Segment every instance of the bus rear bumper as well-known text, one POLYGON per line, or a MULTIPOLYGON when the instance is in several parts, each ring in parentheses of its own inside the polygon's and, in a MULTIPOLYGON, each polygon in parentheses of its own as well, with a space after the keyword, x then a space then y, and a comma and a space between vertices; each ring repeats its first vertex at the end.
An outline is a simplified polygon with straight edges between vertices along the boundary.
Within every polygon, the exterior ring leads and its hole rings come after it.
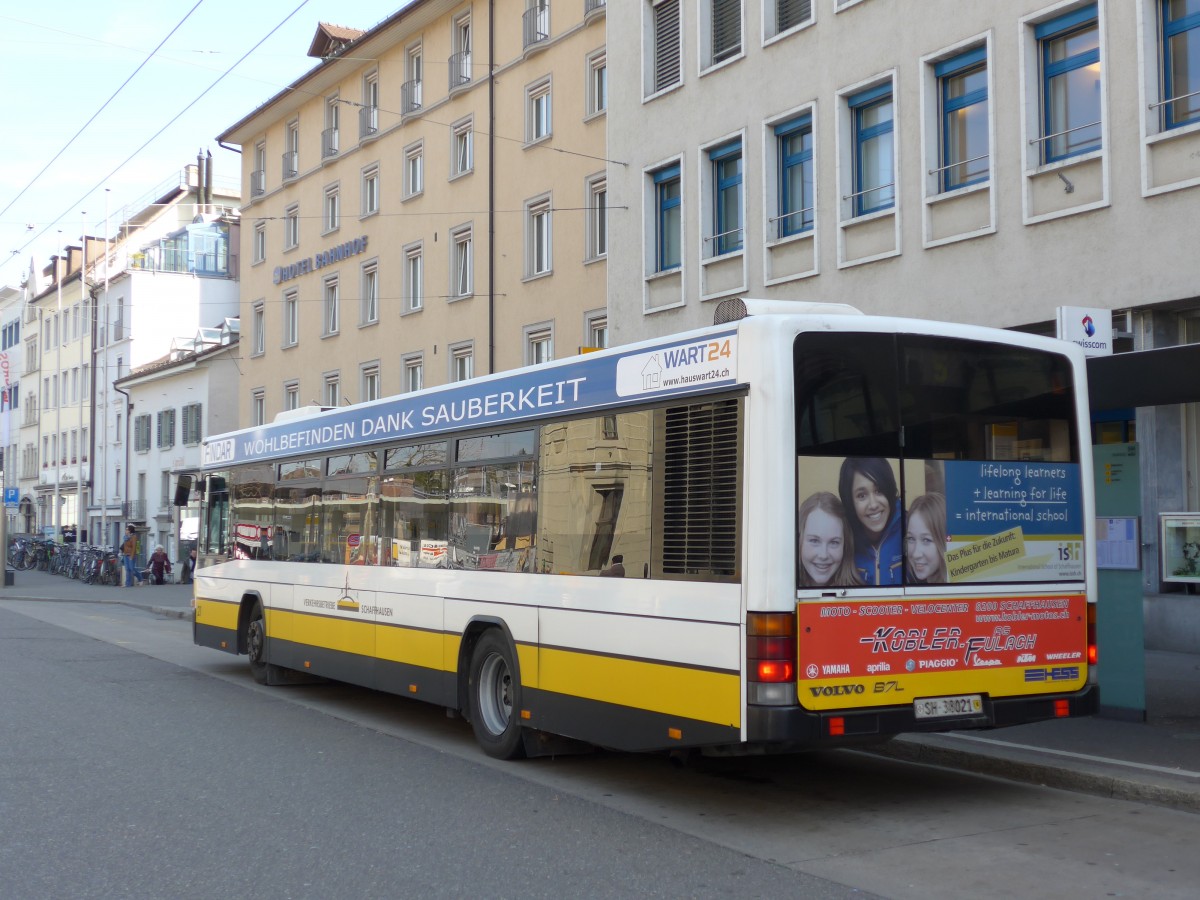
POLYGON ((917 720, 912 705, 840 711, 811 711, 798 706, 749 706, 747 710, 747 742, 754 744, 789 744, 816 748, 844 746, 868 742, 907 732, 937 732, 957 730, 999 728, 1053 719, 1093 715, 1099 707, 1099 691, 1097 685, 1089 685, 1077 693, 1001 698, 984 698, 983 714, 971 717, 917 720), (1066 716, 1060 713, 1061 702, 1065 702, 1066 716))

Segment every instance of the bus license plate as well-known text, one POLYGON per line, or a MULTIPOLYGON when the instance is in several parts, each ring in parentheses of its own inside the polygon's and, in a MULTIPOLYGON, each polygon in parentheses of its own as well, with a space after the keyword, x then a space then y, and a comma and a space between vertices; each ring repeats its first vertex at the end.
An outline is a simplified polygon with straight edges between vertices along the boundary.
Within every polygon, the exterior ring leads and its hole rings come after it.
POLYGON ((960 695, 954 696, 918 699, 914 701, 914 711, 916 719, 924 719, 973 715, 982 713, 982 701, 980 695, 960 695))

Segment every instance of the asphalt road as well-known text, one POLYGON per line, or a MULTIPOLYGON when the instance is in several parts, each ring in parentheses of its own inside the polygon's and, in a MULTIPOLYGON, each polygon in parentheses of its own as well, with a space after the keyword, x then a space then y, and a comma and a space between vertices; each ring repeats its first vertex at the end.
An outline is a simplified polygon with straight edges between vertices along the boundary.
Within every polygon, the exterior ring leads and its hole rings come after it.
POLYGON ((1182 812, 1043 788, 845 751, 799 757, 700 762, 678 769, 659 757, 604 754, 513 763, 491 761, 474 748, 468 725, 426 705, 335 684, 266 689, 251 682, 243 660, 191 645, 189 623, 122 607, 1 601, 0 617, 0 884, 5 897, 390 897, 415 895, 753 897, 1193 897, 1200 878, 1200 817, 1182 812))

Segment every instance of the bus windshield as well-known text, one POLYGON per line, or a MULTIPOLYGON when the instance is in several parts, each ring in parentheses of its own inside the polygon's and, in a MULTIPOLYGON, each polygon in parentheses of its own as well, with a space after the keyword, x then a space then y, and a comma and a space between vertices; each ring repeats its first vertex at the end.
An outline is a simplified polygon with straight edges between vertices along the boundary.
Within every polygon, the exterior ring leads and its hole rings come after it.
POLYGON ((1031 348, 934 336, 878 333, 804 333, 794 343, 799 555, 797 582, 800 588, 1083 581, 1083 503, 1071 365, 1067 357, 1031 348))

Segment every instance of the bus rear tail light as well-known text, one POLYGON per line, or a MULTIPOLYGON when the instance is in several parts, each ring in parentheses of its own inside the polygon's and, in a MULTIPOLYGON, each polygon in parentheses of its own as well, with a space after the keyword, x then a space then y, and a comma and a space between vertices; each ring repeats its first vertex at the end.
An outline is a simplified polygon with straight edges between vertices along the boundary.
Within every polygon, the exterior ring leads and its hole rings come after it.
POLYGON ((754 704, 787 705, 795 702, 795 687, 797 646, 796 641, 796 618, 794 613, 749 613, 747 617, 747 701, 754 704))
POLYGON ((1070 701, 1066 699, 1058 699, 1054 701, 1054 715, 1057 717, 1068 717, 1071 715, 1070 708, 1070 701))
POLYGON ((1089 603, 1087 606, 1087 662, 1089 666, 1096 666, 1098 659, 1096 620, 1096 603, 1089 603))

